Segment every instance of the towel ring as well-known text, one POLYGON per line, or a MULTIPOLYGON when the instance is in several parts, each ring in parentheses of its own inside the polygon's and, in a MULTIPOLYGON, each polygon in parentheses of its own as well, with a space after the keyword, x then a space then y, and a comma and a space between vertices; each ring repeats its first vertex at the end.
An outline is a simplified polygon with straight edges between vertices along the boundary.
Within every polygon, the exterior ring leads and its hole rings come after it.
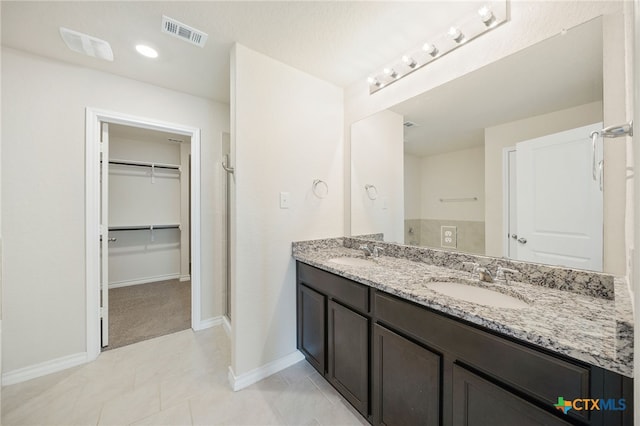
POLYGON ((328 194, 329 190, 328 188, 328 184, 324 181, 319 179, 315 179, 313 182, 312 190, 315 196, 320 199, 325 199, 328 194), (321 188, 324 187, 324 190, 321 188))
POLYGON ((377 199, 378 195, 378 191, 376 187, 375 186, 370 184, 366 184, 365 186, 365 190, 369 199, 372 200, 373 200, 377 199))

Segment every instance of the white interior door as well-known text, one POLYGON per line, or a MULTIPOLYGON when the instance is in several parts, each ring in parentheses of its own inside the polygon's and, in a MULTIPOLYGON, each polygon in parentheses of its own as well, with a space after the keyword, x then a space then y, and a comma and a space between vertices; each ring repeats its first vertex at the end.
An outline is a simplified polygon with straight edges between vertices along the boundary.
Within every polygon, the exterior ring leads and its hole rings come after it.
POLYGON ((528 261, 601 271, 603 262, 603 199, 601 174, 596 172, 596 180, 592 176, 593 164, 598 165, 602 159, 602 144, 598 143, 595 150, 592 149, 591 131, 602 129, 602 123, 595 124, 526 141, 517 144, 517 222, 518 259, 528 261))
POLYGON ((108 247, 109 239, 109 231, 108 227, 109 223, 108 217, 109 207, 109 136, 108 123, 102 121, 101 126, 101 191, 101 201, 100 224, 101 236, 100 240, 101 244, 100 250, 101 254, 100 295, 101 338, 101 347, 109 346, 109 334, 108 285, 109 281, 108 274, 108 267, 109 251, 108 247))

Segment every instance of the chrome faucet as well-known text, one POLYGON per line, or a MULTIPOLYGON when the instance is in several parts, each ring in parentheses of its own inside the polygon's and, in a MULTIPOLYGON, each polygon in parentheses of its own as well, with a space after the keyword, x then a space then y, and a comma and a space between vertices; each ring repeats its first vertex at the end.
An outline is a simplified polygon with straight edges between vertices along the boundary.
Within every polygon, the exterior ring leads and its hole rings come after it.
MULTIPOLYGON (((360 247, 358 248, 364 252, 364 256, 367 257, 371 256, 375 253, 371 251, 368 246, 363 244, 363 245, 358 246, 360 247)), ((375 251, 375 248, 374 249, 375 251)))
POLYGON ((504 280, 507 285, 509 284, 509 280, 508 276, 511 275, 515 275, 519 272, 516 270, 502 267, 498 267, 496 274, 496 280, 504 280))
POLYGON ((478 274, 478 279, 481 281, 489 283, 493 283, 494 279, 490 271, 485 267, 478 267, 477 266, 476 271, 478 274))
POLYGON ((477 273, 477 279, 484 282, 493 283, 494 279, 490 271, 486 267, 482 266, 478 263, 474 262, 462 262, 463 269, 468 270, 470 265, 471 269, 472 280, 477 273))
POLYGON ((385 250, 383 248, 378 246, 374 246, 373 253, 373 257, 380 257, 381 253, 385 250))

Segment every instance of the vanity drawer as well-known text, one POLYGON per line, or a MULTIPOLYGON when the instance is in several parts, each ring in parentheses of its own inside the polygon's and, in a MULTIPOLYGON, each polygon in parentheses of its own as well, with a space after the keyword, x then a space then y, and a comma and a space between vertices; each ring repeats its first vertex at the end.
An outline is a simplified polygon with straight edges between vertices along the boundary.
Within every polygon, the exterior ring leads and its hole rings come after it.
POLYGON ((303 284, 316 290, 343 304, 351 307, 363 313, 369 313, 370 309, 369 302, 369 287, 311 266, 303 263, 297 262, 298 281, 303 284))
MULTIPOLYGON (((475 328, 426 309, 376 290, 374 312, 378 321, 425 344, 433 350, 449 354, 458 363, 485 374, 493 379, 527 394, 546 405, 556 404, 559 396, 569 400, 580 398, 589 398, 590 369, 530 348, 526 346, 475 328)), ((589 412, 572 410, 571 415, 587 420, 589 412)), ((596 399, 602 395, 593 395, 596 399)))

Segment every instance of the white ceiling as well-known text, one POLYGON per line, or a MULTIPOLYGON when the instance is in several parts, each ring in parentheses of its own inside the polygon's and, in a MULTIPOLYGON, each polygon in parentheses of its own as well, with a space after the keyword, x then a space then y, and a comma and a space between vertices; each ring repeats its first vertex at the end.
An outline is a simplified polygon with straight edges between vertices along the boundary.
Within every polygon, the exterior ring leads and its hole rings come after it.
POLYGON ((432 155, 479 146, 484 144, 484 128, 601 100, 603 87, 602 76, 603 63, 602 58, 602 22, 599 18, 569 30, 563 35, 558 35, 442 86, 390 108, 420 126, 405 129, 405 152, 419 156, 432 155))
POLYGON ((390 1, 289 1, 285 2, 257 1, 198 2, 182 1, 149 2, 145 1, 107 2, 98 1, 54 2, 2 1, 2 44, 9 47, 151 83, 160 86, 224 102, 229 102, 229 50, 236 42, 342 87, 366 77, 408 50, 420 45, 430 37, 447 30, 450 24, 468 13, 475 13, 481 3, 464 1, 440 1, 412 2, 390 1), (60 25, 108 41, 113 48, 115 61, 108 62, 75 53, 66 47, 59 34, 60 25), (209 38, 204 48, 193 46, 161 32, 161 18, 163 14, 207 33, 209 38), (136 53, 134 45, 143 42, 156 48, 161 55, 155 60, 146 59, 136 53))

